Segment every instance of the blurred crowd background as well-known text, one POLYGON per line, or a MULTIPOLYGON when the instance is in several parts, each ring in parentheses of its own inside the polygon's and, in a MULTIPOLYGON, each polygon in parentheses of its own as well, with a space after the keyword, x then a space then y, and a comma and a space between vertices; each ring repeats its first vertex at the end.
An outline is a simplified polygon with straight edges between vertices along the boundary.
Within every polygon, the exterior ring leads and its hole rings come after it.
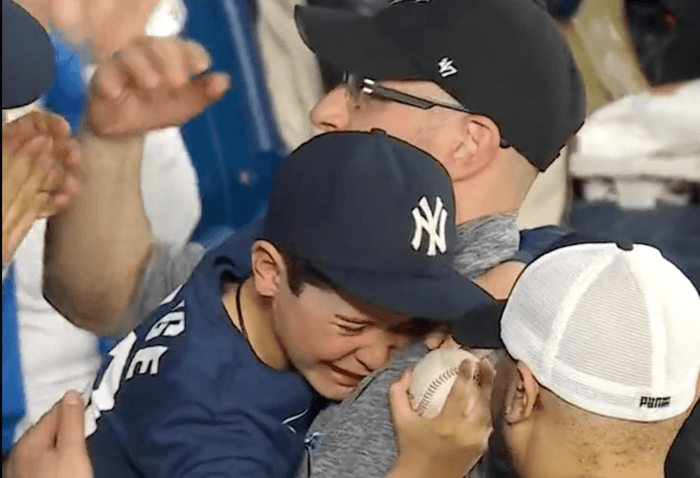
MULTIPOLYGON (((155 235, 163 242, 180 245, 192 239, 204 243, 246 224, 263 213, 273 171, 280 158, 315 134, 307 115, 319 97, 340 83, 343 74, 319 62, 297 34, 292 11, 301 0, 115 0, 102 25, 85 26, 61 0, 16 0, 50 30, 56 53, 56 73, 52 89, 38 101, 41 107, 63 115, 78 132, 94 62, 144 31, 151 36, 182 35, 202 43, 213 57, 212 69, 229 73, 232 86, 223 99, 183 126, 150 133, 147 137, 142 172, 145 207, 155 235)), ((585 125, 550 169, 538 179, 521 212, 520 224, 524 229, 549 224, 568 225, 583 232, 656 245, 700 287, 700 41, 700 7, 691 0, 548 0, 548 7, 568 41, 584 75, 588 101, 588 118, 585 125)), ((110 342, 71 325, 43 299, 41 285, 45 220, 36 223, 15 254, 12 270, 3 284, 3 314, 16 314, 26 409, 19 426, 10 432, 17 438, 68 390, 88 388, 110 342)), ((386 0, 308 0, 309 4, 351 9, 369 14, 390 2, 386 0)), ((4 112, 11 120, 38 106, 4 112)), ((3 428, 9 411, 3 406, 3 428)), ((6 365, 3 361, 3 386, 6 379, 6 365)))

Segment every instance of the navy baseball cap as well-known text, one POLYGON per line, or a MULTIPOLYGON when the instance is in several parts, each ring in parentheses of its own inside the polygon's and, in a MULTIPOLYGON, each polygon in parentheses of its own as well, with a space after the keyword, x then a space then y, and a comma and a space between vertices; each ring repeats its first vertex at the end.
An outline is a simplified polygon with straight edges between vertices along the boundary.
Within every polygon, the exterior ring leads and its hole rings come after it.
POLYGON ((426 153, 379 130, 368 132, 328 133, 315 137, 290 154, 282 163, 273 181, 263 237, 288 252, 306 260, 341 290, 370 304, 412 317, 445 321, 456 320, 464 316, 471 308, 492 300, 488 294, 454 270, 456 233, 454 200, 451 180, 442 165, 426 153))
POLYGON ((498 125, 501 136, 542 172, 557 158, 562 148, 583 123, 586 112, 585 90, 580 72, 565 40, 545 8, 532 0, 397 0, 371 17, 335 8, 297 6, 296 11, 297 27, 306 44, 319 58, 341 71, 346 71, 375 80, 421 80, 435 82, 470 111, 490 118, 498 125))
POLYGON ((15 3, 9 0, 2 0, 2 109, 20 107, 33 102, 47 90, 53 80, 54 68, 54 50, 46 30, 25 10, 15 3))

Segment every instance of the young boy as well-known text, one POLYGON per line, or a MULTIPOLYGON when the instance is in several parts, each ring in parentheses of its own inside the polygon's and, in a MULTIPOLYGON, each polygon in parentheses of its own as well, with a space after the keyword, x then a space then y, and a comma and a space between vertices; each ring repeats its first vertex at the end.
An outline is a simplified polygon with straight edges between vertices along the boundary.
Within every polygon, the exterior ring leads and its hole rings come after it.
POLYGON ((378 130, 370 133, 333 133, 319 136, 297 149, 282 165, 273 185, 263 237, 253 243, 250 273, 237 268, 224 245, 207 254, 184 285, 167 298, 153 315, 112 350, 111 359, 98 378, 88 406, 88 445, 96 477, 286 477, 294 475, 309 424, 325 398, 339 400, 347 396, 363 377, 387 362, 391 352, 440 322, 454 320, 490 298, 453 269, 455 232, 453 195, 450 179, 441 165, 427 154, 378 130))

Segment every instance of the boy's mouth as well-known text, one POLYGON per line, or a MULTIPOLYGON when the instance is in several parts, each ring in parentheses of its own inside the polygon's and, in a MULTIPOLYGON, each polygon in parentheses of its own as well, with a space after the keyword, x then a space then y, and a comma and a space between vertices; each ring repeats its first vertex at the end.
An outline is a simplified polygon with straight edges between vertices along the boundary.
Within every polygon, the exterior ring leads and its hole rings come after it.
POLYGON ((328 363, 329 368, 338 375, 340 376, 338 381, 341 385, 350 386, 355 386, 366 376, 353 373, 337 366, 331 363, 328 363))

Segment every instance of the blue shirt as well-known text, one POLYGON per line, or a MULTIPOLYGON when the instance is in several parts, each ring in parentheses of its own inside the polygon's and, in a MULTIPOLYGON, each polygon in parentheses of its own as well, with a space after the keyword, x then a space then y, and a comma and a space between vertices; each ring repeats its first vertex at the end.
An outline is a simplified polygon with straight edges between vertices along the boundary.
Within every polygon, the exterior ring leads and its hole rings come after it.
POLYGON ((232 86, 221 99, 208 107, 202 114, 190 120, 181 127, 181 132, 197 174, 201 203, 201 218, 190 240, 201 242, 204 233, 210 228, 225 225, 236 229, 248 223, 262 211, 266 205, 275 168, 287 152, 275 121, 255 32, 255 17, 251 9, 256 2, 249 0, 220 0, 214 1, 184 0, 187 11, 187 19, 182 35, 201 43, 212 58, 211 70, 229 73, 232 86))
POLYGON ((21 372, 17 328, 16 305, 14 273, 11 268, 2 284, 2 415, 2 452, 4 457, 12 445, 15 427, 25 414, 24 401, 23 382, 21 372))
POLYGON ((293 477, 304 449, 304 438, 321 399, 298 373, 273 369, 259 361, 240 332, 234 327, 222 304, 222 283, 240 278, 235 272, 228 242, 204 256, 186 284, 165 301, 147 320, 113 349, 95 383, 87 413, 97 417, 97 429, 87 439, 96 477, 293 477))
POLYGON ((43 98, 45 108, 62 116, 68 121, 74 134, 78 131, 87 100, 88 86, 83 78, 82 73, 87 64, 88 54, 79 52, 76 47, 64 41, 58 33, 52 31, 51 38, 55 52, 55 68, 54 82, 43 98))

